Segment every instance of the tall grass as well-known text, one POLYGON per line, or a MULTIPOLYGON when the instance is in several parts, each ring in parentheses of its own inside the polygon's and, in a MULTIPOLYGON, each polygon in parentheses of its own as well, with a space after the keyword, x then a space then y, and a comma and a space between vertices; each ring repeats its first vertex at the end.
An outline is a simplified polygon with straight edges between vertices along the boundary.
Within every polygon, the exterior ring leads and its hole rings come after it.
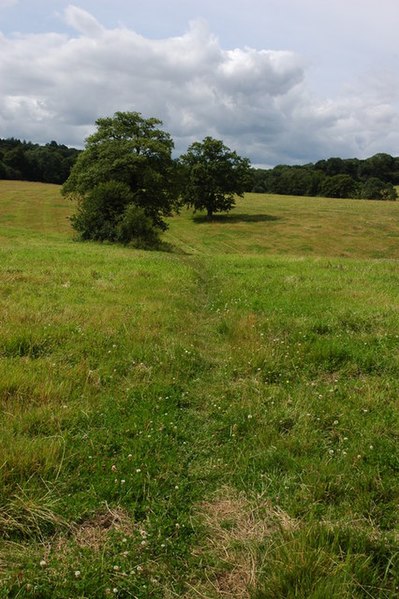
POLYGON ((55 186, 0 182, 0 468, 1 592, 3 597, 250 597, 254 598, 395 597, 398 592, 398 455, 399 320, 397 306, 397 207, 394 203, 250 196, 228 216, 209 224, 185 212, 171 221, 167 237, 173 252, 144 252, 116 246, 75 243, 66 218, 73 208, 61 199, 55 186))

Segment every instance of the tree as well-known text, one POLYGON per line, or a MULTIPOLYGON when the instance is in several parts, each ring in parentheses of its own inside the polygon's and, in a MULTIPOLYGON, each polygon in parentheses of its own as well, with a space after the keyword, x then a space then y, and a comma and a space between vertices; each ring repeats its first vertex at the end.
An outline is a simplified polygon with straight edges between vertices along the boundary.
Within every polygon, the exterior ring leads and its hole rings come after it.
MULTIPOLYGON (((144 216, 150 219, 155 228, 164 230, 168 227, 162 218, 172 214, 173 209, 177 207, 176 166, 172 158, 173 142, 169 134, 158 127, 163 122, 154 118, 145 119, 138 112, 117 112, 113 117, 101 118, 96 121, 97 131, 87 139, 85 149, 79 156, 71 171, 70 175, 63 187, 63 194, 78 200, 78 214, 72 222, 77 231, 86 212, 95 217, 96 227, 90 237, 90 230, 85 226, 85 238, 96 239, 99 221, 104 220, 101 236, 108 232, 105 238, 111 241, 116 241, 116 229, 130 204, 140 208, 144 216), (115 183, 124 184, 124 192, 116 190, 115 183), (108 183, 109 187, 100 186, 108 183)), ((138 212, 134 214, 136 222, 138 212)), ((130 209, 130 223, 132 213, 130 209)))
POLYGON ((348 175, 342 174, 337 174, 339 175, 329 176, 325 178, 321 186, 320 191, 321 195, 326 197, 341 198, 351 198, 356 196, 358 186, 356 182, 353 178, 348 175))
POLYGON ((387 200, 397 200, 397 193, 394 187, 391 183, 386 183, 376 177, 369 177, 362 186, 360 192, 360 197, 364 199, 387 200))
POLYGON ((70 166, 67 160, 56 150, 54 146, 47 145, 45 146, 37 146, 29 150, 27 150, 26 155, 31 166, 30 172, 32 180, 42 181, 50 183, 61 184, 66 180, 69 175, 70 170, 70 166))
POLYGON ((384 153, 379 153, 361 162, 361 177, 365 179, 370 178, 378 178, 385 182, 392 182, 392 175, 395 170, 395 159, 391 155, 384 153))
POLYGON ((195 142, 188 148, 187 153, 180 157, 180 161, 185 173, 184 178, 182 196, 183 203, 193 207, 197 210, 207 210, 207 219, 212 219, 214 212, 230 211, 235 204, 235 194, 242 197, 250 179, 250 164, 248 159, 241 157, 224 145, 222 141, 207 137, 201 142, 195 142))
POLYGON ((13 178, 20 179, 30 179, 25 173, 29 172, 30 166, 27 156, 26 155, 25 148, 22 144, 12 149, 6 154, 4 158, 4 162, 13 174, 13 178))

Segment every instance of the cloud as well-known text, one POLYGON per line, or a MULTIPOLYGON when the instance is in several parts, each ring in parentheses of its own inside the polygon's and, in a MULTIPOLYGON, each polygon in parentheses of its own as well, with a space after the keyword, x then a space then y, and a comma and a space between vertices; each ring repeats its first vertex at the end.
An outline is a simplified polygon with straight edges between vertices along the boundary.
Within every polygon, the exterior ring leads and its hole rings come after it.
POLYGON ((203 20, 192 22, 184 35, 157 40, 148 39, 128 28, 106 29, 89 13, 71 4, 65 11, 65 21, 72 30, 70 34, 51 33, 31 35, 0 36, 0 134, 43 142, 53 139, 72 145, 81 145, 99 116, 111 115, 118 110, 134 110, 161 118, 175 140, 177 152, 184 151, 189 143, 209 135, 223 139, 225 143, 258 164, 304 162, 334 155, 361 157, 379 151, 395 152, 399 141, 398 113, 395 107, 398 96, 392 73, 381 73, 375 78, 360 82, 336 99, 322 99, 311 93, 306 80, 306 66, 298 55, 289 51, 256 50, 248 47, 225 50, 203 20))
POLYGON ((104 31, 103 27, 99 23, 92 15, 76 6, 70 4, 65 11, 65 22, 77 31, 88 37, 100 37, 104 31))
POLYGON ((19 0, 0 0, 0 10, 3 8, 9 7, 10 6, 15 5, 17 4, 19 0))

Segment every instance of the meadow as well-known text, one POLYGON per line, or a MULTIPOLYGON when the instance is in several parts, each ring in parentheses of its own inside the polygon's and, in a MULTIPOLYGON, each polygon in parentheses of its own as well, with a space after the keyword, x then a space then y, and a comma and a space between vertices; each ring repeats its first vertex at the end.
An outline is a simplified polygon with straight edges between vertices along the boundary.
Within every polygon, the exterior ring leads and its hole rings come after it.
POLYGON ((231 213, 210 222, 185 210, 171 220, 165 238, 169 251, 142 251, 105 244, 75 242, 68 218, 74 207, 60 196, 58 186, 0 180, 0 597, 185 599, 390 598, 399 596, 399 415, 398 404, 399 382, 399 202, 304 198, 248 194, 231 213))

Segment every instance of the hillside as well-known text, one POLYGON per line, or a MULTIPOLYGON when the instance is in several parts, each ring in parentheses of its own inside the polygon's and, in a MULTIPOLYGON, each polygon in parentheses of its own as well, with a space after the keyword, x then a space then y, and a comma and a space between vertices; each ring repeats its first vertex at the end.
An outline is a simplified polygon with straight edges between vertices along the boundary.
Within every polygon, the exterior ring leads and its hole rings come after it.
POLYGON ((185 211, 171 221, 166 237, 170 252, 144 252, 106 244, 76 243, 67 221, 73 207, 61 197, 57 186, 0 180, 0 506, 0 597, 56 597, 223 598, 279 599, 294 597, 335 598, 371 597, 385 599, 396 596, 399 581, 398 544, 399 316, 397 303, 399 243, 399 203, 249 195, 227 216, 210 223, 185 211))

